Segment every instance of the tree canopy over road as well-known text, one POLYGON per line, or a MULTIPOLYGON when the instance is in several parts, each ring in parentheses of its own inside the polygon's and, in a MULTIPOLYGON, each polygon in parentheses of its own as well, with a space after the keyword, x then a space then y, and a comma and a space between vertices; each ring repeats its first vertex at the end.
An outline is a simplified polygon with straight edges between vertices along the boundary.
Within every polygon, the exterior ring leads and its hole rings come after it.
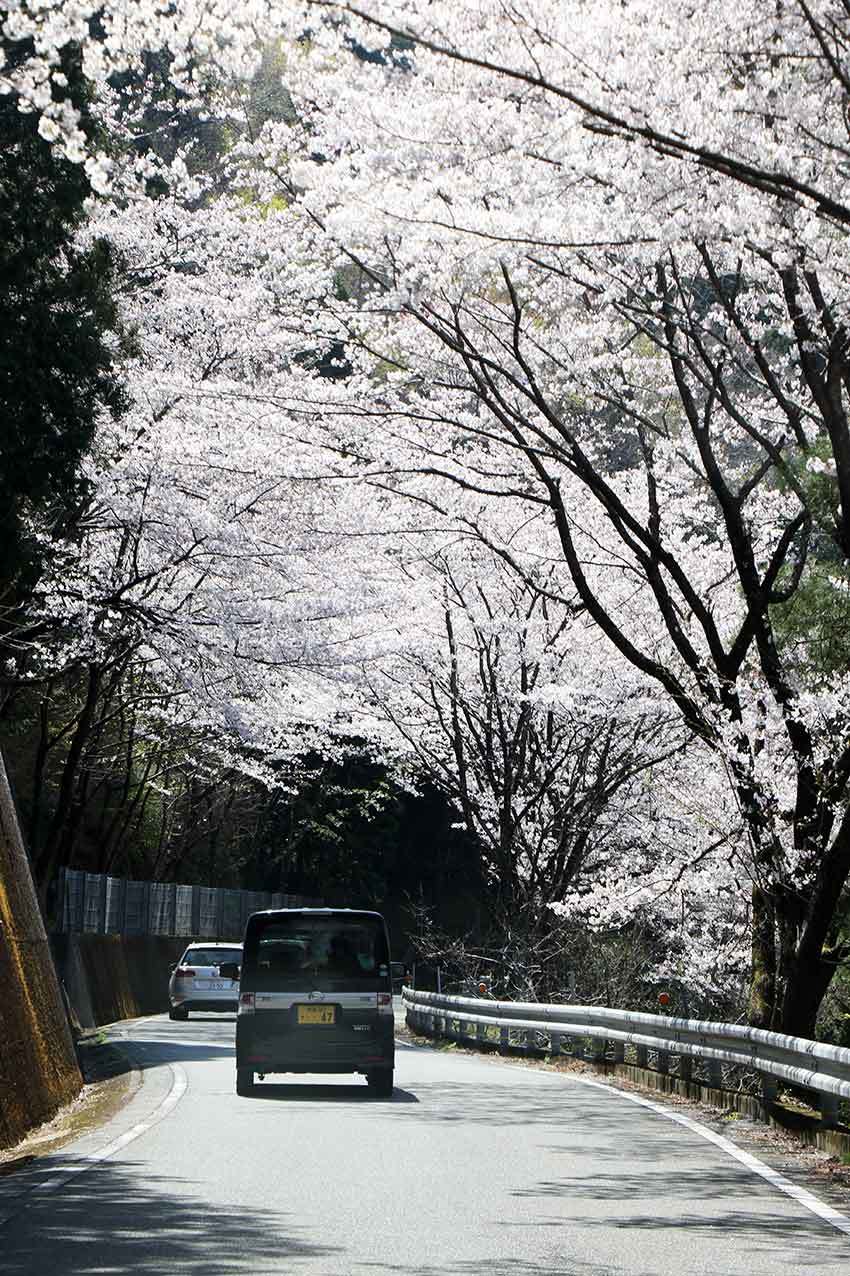
POLYGON ((32 748, 32 835, 46 881, 93 810, 125 850, 152 814, 167 863, 204 791, 257 819, 285 769, 293 792, 310 757, 344 758, 353 741, 405 783, 427 780, 443 792, 477 846, 491 894, 565 926, 653 934, 645 977, 674 979, 704 1004, 733 1004, 746 983, 750 1020, 806 1036, 845 1013, 850 861, 850 465, 846 184, 850 16, 841 0, 799 0, 778 6, 711 0, 686 15, 677 3, 409 3, 156 3, 7 5, 5 86, 64 166, 76 164, 93 190, 75 248, 121 264, 114 284, 127 411, 100 419, 84 464, 89 499, 76 536, 51 555, 23 625, 5 713, 32 748), (86 110, 65 92, 69 56, 87 82, 86 110))

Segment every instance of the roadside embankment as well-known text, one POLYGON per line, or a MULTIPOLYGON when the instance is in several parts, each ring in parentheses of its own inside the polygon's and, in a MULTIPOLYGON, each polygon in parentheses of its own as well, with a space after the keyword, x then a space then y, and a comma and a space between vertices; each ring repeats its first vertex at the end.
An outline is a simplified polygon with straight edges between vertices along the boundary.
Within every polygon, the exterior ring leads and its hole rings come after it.
POLYGON ((12 1146, 34 1127, 46 1121, 81 1091, 82 1080, 32 879, 2 758, 0 755, 0 1147, 12 1146))

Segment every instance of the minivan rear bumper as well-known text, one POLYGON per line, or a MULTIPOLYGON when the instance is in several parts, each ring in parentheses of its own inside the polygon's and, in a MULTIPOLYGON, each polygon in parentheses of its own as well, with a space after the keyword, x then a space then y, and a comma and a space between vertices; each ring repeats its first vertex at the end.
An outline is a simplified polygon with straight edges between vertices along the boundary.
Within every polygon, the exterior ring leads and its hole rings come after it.
POLYGON ((236 1067, 267 1073, 279 1072, 326 1073, 362 1072, 394 1067, 394 1022, 392 1017, 376 1019, 368 1032, 345 1027, 324 1033, 321 1028, 300 1029, 287 1024, 267 1022, 273 1017, 260 1014, 240 1015, 237 1020, 236 1041, 236 1067))

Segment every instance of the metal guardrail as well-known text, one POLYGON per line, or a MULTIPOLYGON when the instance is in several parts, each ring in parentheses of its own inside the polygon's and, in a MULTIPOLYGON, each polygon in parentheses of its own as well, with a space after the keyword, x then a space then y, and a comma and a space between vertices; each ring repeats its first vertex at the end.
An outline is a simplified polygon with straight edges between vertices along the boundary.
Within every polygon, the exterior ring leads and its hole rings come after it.
POLYGON ((509 1046, 511 1032, 545 1034, 552 1054, 561 1053, 564 1038, 590 1039, 596 1046, 594 1057, 601 1061, 610 1042, 615 1062, 624 1062, 626 1046, 633 1047, 637 1066, 646 1066, 649 1051, 657 1052, 658 1072, 669 1072, 671 1056, 677 1058, 679 1079, 691 1081, 694 1061, 705 1063, 709 1084, 720 1087, 722 1065, 737 1065, 761 1076, 764 1098, 772 1099, 779 1081, 818 1092, 823 1120, 829 1125, 837 1119, 839 1100, 850 1099, 850 1049, 741 1025, 725 1024, 589 1006, 502 1002, 402 989, 409 1025, 435 1034, 474 1039, 480 1038, 479 1028, 500 1028, 499 1045, 509 1046))
POLYGON ((247 918, 251 913, 270 908, 303 907, 312 902, 299 895, 134 880, 65 869, 59 874, 60 926, 63 933, 102 933, 128 935, 157 935, 238 940, 242 936, 247 918))

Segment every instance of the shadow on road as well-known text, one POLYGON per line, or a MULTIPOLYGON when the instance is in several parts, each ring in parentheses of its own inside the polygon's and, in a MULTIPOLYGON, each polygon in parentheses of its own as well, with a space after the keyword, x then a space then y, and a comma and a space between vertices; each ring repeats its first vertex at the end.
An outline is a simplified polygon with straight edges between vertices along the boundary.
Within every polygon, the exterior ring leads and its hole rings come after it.
POLYGON ((134 1067, 143 1070, 168 1063, 191 1062, 228 1058, 234 1058, 234 1048, 231 1043, 219 1045, 215 1043, 149 1041, 129 1038, 118 1043, 120 1051, 124 1054, 128 1067, 134 1067))
MULTIPOLYGON (((479 1086, 472 1082, 416 1082, 415 1091, 422 1110, 416 1113, 417 1119, 440 1123, 492 1124, 496 1112, 500 1126, 544 1126, 556 1133, 568 1130, 581 1136, 581 1141, 589 1144, 592 1135, 594 1155, 609 1135, 612 1153, 622 1148, 623 1114, 618 1104, 603 1110, 588 1091, 560 1086, 523 1086, 514 1081, 500 1084, 489 1078, 487 1084, 479 1086)), ((659 1145, 667 1156, 683 1146, 682 1132, 672 1126, 669 1137, 663 1128, 647 1132, 646 1143, 649 1156, 656 1155, 659 1145)), ((557 1144, 557 1151, 564 1150, 564 1144, 557 1144)), ((630 1134, 630 1148, 635 1145, 630 1134)))
POLYGON ((412 1092, 395 1087, 391 1096, 376 1097, 365 1084, 336 1084, 263 1081, 255 1085, 253 1094, 247 1097, 251 1100, 275 1100, 285 1102, 363 1102, 370 1105, 385 1106, 403 1104, 419 1104, 419 1099, 412 1092))
POLYGON ((76 1043, 77 1058, 86 1083, 95 1083, 122 1075, 136 1068, 144 1070, 160 1063, 190 1061, 218 1058, 233 1054, 236 1016, 217 1013, 198 1018, 187 1025, 173 1025, 163 1016, 161 1021, 150 1019, 122 1024, 114 1036, 116 1025, 103 1030, 96 1029, 81 1036, 76 1043), (204 1031, 230 1025, 230 1031, 224 1034, 213 1032, 207 1041, 204 1031), (181 1042, 178 1030, 191 1038, 181 1042))
MULTIPOLYGON (((623 1267, 612 1268, 608 1265, 561 1256, 551 1262, 540 1263, 526 1258, 514 1258, 495 1259, 490 1255, 474 1260, 460 1260, 449 1265, 411 1265, 375 1262, 359 1263, 352 1269, 352 1273, 394 1274, 398 1276, 481 1276, 483 1272, 488 1276, 626 1276, 623 1267)), ((657 1270, 650 1271, 630 1268, 627 1276, 658 1276, 657 1270)))
MULTIPOLYGON (((343 1252, 342 1247, 323 1245, 307 1238, 307 1230, 285 1211, 256 1209, 227 1199, 227 1181, 193 1185, 171 1177, 140 1178, 137 1165, 111 1160, 73 1178, 58 1191, 45 1193, 3 1228, 0 1273, 59 1273, 63 1276, 92 1276, 96 1273, 130 1273, 135 1276, 226 1276, 237 1273, 253 1276, 265 1271, 284 1272, 288 1261, 325 1259, 343 1252)), ((72 1157, 51 1161, 53 1174, 73 1167, 72 1157)))
POLYGON ((649 1200, 665 1203, 683 1201, 729 1199, 740 1195, 746 1181, 752 1194, 761 1190, 751 1175, 748 1180, 741 1170, 730 1164, 729 1169, 685 1168, 678 1166, 673 1170, 658 1170, 648 1165, 638 1173, 623 1172, 601 1175, 597 1172, 590 1178, 578 1175, 539 1183, 513 1192, 514 1196, 524 1198, 548 1197, 600 1201, 634 1201, 649 1200))

